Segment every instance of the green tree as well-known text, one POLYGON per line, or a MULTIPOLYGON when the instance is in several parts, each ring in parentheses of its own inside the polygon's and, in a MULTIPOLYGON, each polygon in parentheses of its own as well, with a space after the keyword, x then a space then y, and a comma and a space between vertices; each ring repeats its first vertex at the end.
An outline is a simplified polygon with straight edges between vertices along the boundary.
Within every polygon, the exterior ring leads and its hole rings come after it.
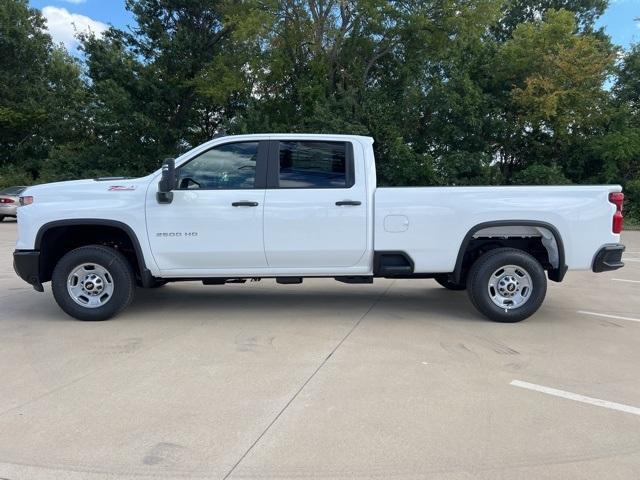
POLYGON ((494 0, 481 0, 471 5, 465 1, 425 2, 421 1, 393 2, 378 0, 287 0, 279 3, 273 15, 276 20, 262 57, 249 110, 239 131, 309 131, 333 133, 338 132, 372 135, 376 140, 374 146, 379 163, 380 181, 385 184, 410 184, 439 183, 434 162, 439 162, 439 155, 424 135, 425 93, 431 91, 435 82, 446 83, 444 67, 454 49, 466 47, 477 41, 498 13, 498 2, 494 0))
POLYGON ((577 26, 585 30, 591 30, 596 19, 603 14, 608 5, 608 0, 507 0, 503 3, 502 10, 502 15, 500 20, 494 29, 498 37, 504 40, 510 38, 517 26, 523 23, 534 21, 542 17, 551 10, 563 10, 573 13, 577 26))
POLYGON ((607 133, 594 141, 595 154, 603 158, 602 167, 604 180, 623 184, 626 194, 625 210, 627 215, 636 223, 640 223, 640 44, 635 44, 625 54, 619 66, 617 77, 613 90, 616 109, 607 133))
POLYGON ((577 33, 573 12, 551 10, 543 19, 518 25, 510 39, 500 46, 493 64, 496 97, 500 105, 501 122, 497 131, 495 156, 499 160, 504 176, 507 181, 518 171, 534 164, 559 167, 565 173, 570 170, 571 159, 576 151, 585 148, 585 140, 600 133, 606 120, 604 113, 609 109, 610 95, 603 87, 606 78, 613 71, 615 51, 608 41, 589 33, 577 33))
POLYGON ((441 0, 393 2, 382 0, 126 0, 135 20, 134 28, 126 31, 112 28, 101 37, 82 35, 83 63, 71 58, 47 36, 42 17, 23 0, 0 1, 0 148, 0 167, 40 181, 117 174, 141 175, 157 167, 164 157, 176 155, 222 132, 243 133, 278 131, 365 134, 373 136, 381 185, 457 185, 622 182, 633 200, 640 146, 640 52, 636 45, 616 64, 618 52, 603 31, 594 31, 594 21, 604 10, 607 0, 441 0))
POLYGON ((43 161, 48 157, 54 145, 76 140, 82 137, 84 109, 84 85, 80 77, 80 68, 77 62, 68 55, 63 47, 53 45, 51 38, 46 32, 45 20, 37 9, 29 8, 27 0, 5 0, 0 3, 0 167, 2 174, 0 181, 4 185, 14 183, 29 183, 39 178, 43 161))
POLYGON ((260 9, 257 1, 233 2, 210 0, 204 1, 182 0, 127 0, 126 6, 134 15, 136 26, 130 32, 111 28, 100 38, 90 35, 82 36, 82 48, 86 56, 89 102, 87 119, 91 128, 85 142, 62 151, 59 156, 66 158, 69 167, 97 173, 141 175, 158 166, 165 157, 175 155, 212 138, 217 132, 231 127, 244 111, 251 90, 249 60, 257 54, 261 30, 268 25, 268 16, 260 9))

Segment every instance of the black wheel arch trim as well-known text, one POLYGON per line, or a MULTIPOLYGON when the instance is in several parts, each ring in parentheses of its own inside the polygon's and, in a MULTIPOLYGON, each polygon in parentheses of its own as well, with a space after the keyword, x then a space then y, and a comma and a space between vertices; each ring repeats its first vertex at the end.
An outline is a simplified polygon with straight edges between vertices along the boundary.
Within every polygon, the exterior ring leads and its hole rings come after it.
POLYGON ((554 236, 558 250, 558 267, 548 271, 548 276, 550 280, 557 282, 561 282, 565 275, 568 268, 565 262, 565 252, 563 240, 561 235, 555 226, 547 222, 526 220, 500 220, 480 223, 471 228, 465 236, 459 249, 454 270, 452 277, 454 281, 459 283, 461 281, 464 256, 468 246, 476 232, 481 230, 494 227, 517 226, 523 226, 538 227, 546 229, 554 236))
POLYGON ((36 236, 34 246, 35 250, 41 251, 41 246, 42 240, 47 231, 53 228, 69 226, 107 226, 117 228, 125 232, 129 238, 135 250, 142 285, 146 287, 150 286, 154 280, 153 276, 150 271, 146 266, 145 259, 138 237, 132 228, 128 225, 119 221, 106 219, 84 218, 78 219, 68 219, 49 222, 41 226, 36 236))

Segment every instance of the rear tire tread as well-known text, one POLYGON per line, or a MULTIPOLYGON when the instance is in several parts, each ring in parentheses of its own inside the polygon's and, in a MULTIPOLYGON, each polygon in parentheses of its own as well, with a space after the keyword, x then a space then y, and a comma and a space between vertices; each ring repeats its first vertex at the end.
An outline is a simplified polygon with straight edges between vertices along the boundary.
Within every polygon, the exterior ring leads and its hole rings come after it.
POLYGON ((538 261, 531 255, 525 251, 513 248, 497 248, 486 253, 479 257, 472 266, 467 277, 467 289, 469 298, 473 306, 486 317, 496 322, 513 323, 521 321, 531 316, 538 310, 546 295, 547 284, 544 270, 538 261), (519 308, 505 311, 496 306, 491 300, 487 291, 487 271, 490 270, 489 275, 498 268, 500 263, 520 265, 528 271, 533 280, 532 298, 519 308), (504 257, 506 259, 496 262, 496 258, 504 257))

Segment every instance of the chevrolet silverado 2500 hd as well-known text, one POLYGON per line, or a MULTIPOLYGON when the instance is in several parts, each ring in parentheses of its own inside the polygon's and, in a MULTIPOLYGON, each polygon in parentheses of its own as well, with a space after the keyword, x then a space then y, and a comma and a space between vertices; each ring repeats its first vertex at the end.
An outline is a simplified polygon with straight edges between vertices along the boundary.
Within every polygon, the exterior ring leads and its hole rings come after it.
POLYGON ((517 322, 535 313, 545 297, 548 279, 561 282, 567 270, 605 271, 623 267, 621 237, 623 196, 620 186, 562 186, 377 188, 372 138, 339 135, 267 134, 217 138, 165 163, 162 169, 140 179, 112 178, 53 183, 27 188, 18 211, 18 238, 14 258, 15 272, 40 292, 45 282, 51 281, 54 298, 65 313, 82 320, 104 320, 117 314, 131 302, 136 286, 151 288, 173 281, 197 280, 214 285, 260 278, 275 278, 278 283, 300 283, 306 277, 330 277, 345 283, 372 283, 374 278, 433 278, 446 289, 467 290, 473 305, 488 318, 503 322, 517 322))

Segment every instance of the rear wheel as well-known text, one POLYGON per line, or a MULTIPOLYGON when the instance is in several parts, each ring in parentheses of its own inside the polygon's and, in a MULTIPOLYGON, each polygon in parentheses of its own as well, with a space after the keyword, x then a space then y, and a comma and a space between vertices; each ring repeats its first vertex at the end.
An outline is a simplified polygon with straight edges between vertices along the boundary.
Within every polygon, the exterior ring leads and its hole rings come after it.
POLYGON ((457 283, 450 280, 448 275, 442 275, 434 277, 436 282, 445 288, 450 290, 459 291, 467 289, 465 283, 457 283))
POLYGON ((133 298, 135 283, 135 277, 131 266, 124 256, 114 249, 102 246, 84 246, 69 252, 60 259, 54 269, 52 277, 52 289, 54 297, 61 309, 71 316, 79 320, 94 321, 106 320, 114 316, 127 306, 133 298))
POLYGON ((545 273, 540 263, 531 255, 523 251, 510 248, 499 248, 488 252, 477 259, 471 268, 467 280, 467 290, 472 303, 479 311, 493 321, 510 323, 524 320, 536 312, 545 298, 547 285, 545 273))

